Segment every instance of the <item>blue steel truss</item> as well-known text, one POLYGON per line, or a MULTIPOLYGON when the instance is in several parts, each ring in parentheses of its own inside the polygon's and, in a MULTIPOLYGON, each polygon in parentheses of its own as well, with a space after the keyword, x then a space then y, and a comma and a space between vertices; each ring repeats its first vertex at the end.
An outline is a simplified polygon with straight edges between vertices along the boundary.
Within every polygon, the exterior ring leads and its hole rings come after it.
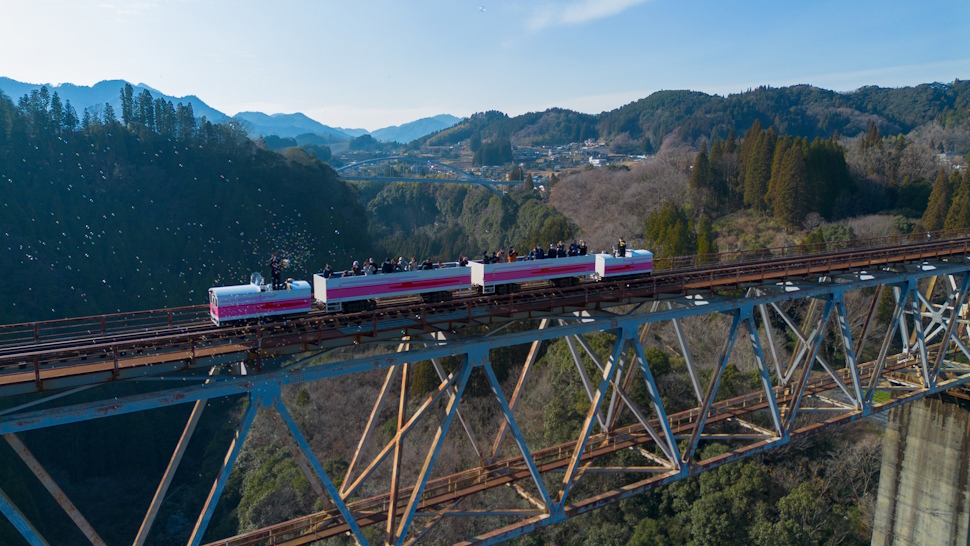
MULTIPOLYGON (((200 544, 252 424, 262 408, 275 408, 308 464, 304 467, 308 480, 321 483, 330 505, 323 511, 212 544, 302 544, 349 533, 359 544, 368 544, 363 528, 384 525, 387 543, 406 544, 428 538, 454 518, 491 518, 492 529, 463 543, 495 544, 723 464, 788 444, 793 439, 970 382, 966 294, 970 285, 970 261, 964 256, 871 270, 742 285, 728 292, 683 294, 600 310, 565 311, 544 316, 535 328, 515 333, 503 328, 473 335, 443 330, 399 340, 398 351, 362 356, 352 349, 336 354, 306 346, 302 352, 279 356, 280 367, 254 375, 212 375, 183 387, 101 401, 37 409, 39 403, 65 402, 69 395, 55 394, 1 414, 0 433, 11 440, 37 429, 184 404, 226 397, 245 397, 246 407, 188 543, 200 544), (339 487, 326 473, 318 455, 283 404, 282 393, 292 386, 381 370, 386 378, 339 487), (590 403, 576 439, 560 445, 538 445, 516 419, 542 344, 564 338, 590 403), (652 327, 669 326, 689 372, 696 408, 671 414, 666 410, 645 349, 652 327), (492 445, 478 443, 474 417, 461 405, 470 376, 479 369, 498 408, 492 445), (744 330, 761 389, 727 401, 718 397, 724 371, 735 355, 744 330), (723 315, 724 339, 716 358, 706 367, 695 360, 685 322, 723 315), (531 347, 514 385, 501 385, 493 370, 490 352, 519 344, 531 347), (436 468, 456 418, 474 451, 470 468, 436 468), (884 290, 891 290, 895 306, 873 361, 861 362, 860 356, 875 326, 874 307, 884 290), (430 361, 441 380, 438 388, 420 400, 407 400, 408 365, 430 361), (377 446, 374 434, 398 376, 402 384, 395 437, 377 446), (787 362, 774 340, 778 322, 798 341, 787 362), (600 332, 614 334, 609 355, 598 355, 584 336, 600 332), (730 452, 711 459, 700 459, 698 446, 711 440, 729 444, 730 452), (597 474, 619 474, 629 481, 621 488, 595 490, 597 474), (610 455, 630 449, 642 458, 641 466, 615 466, 610 455), (832 338, 841 349, 843 364, 828 362, 821 349, 832 338), (405 472, 401 451, 425 453, 421 467, 405 472), (362 491, 378 489, 389 465, 392 479, 385 495, 360 499, 362 491), (640 407, 629 392, 639 380, 646 390, 648 403, 640 407), (512 490, 512 499, 499 504, 484 492, 512 490), (440 359, 458 356, 461 363, 448 374, 440 359), (414 439, 421 427, 436 430, 428 440, 414 439), (865 311, 858 316, 850 315, 850 304, 865 311), (705 388, 702 369, 711 375, 705 388), (890 356, 896 341, 902 350, 890 356)), ((32 545, 45 543, 0 485, 0 510, 32 545)), ((161 498, 198 417, 194 411, 156 496, 161 498)), ((143 543, 151 527, 155 500, 135 543, 143 543)), ((29 464, 38 464, 28 453, 20 456, 29 464)), ((61 504, 70 515, 74 505, 61 504)))

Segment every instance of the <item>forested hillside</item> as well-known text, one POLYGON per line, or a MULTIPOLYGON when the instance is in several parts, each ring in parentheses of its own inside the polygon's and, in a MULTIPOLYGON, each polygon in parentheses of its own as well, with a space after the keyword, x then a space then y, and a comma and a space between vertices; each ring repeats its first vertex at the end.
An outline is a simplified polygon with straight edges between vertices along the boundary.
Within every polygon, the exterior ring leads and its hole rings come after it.
MULTIPOLYGON (((488 112, 477 114, 451 128, 415 141, 412 146, 423 144, 433 146, 453 144, 477 134, 484 140, 499 137, 509 138, 514 145, 555 145, 595 138, 608 142, 621 137, 630 139, 646 151, 657 150, 667 136, 677 130, 688 143, 695 144, 702 138, 725 137, 732 131, 741 136, 757 119, 763 127, 774 127, 778 134, 813 139, 817 137, 825 139, 837 134, 851 137, 866 132, 871 121, 885 134, 908 133, 918 127, 934 121, 944 127, 965 123, 970 115, 970 82, 958 80, 948 84, 935 83, 903 88, 864 87, 856 91, 841 93, 804 85, 777 88, 763 87, 724 97, 692 91, 658 91, 647 97, 599 115, 589 115, 557 108, 510 117, 498 112, 488 112)), ((970 143, 961 142, 946 151, 966 152, 970 147, 970 143)))
POLYGON ((268 274, 267 260, 274 250, 290 258, 292 267, 286 274, 306 278, 331 260, 370 253, 365 214, 353 189, 338 180, 331 168, 300 152, 284 156, 260 148, 237 127, 195 120, 190 106, 153 100, 147 91, 136 97, 127 94, 120 121, 108 105, 100 116, 78 115, 71 106, 42 90, 17 101, 0 96, 0 252, 6 277, 0 288, 0 323, 205 303, 211 285, 245 282, 253 270, 268 274))
MULTIPOLYGON (((502 197, 482 188, 453 185, 347 185, 323 162, 332 152, 320 141, 308 152, 295 146, 302 138, 252 141, 241 127, 195 119, 190 105, 176 105, 122 88, 122 109, 81 113, 43 90, 15 100, 0 95, 0 254, 7 280, 0 287, 0 323, 206 302, 205 289, 216 284, 242 282, 277 250, 293 261, 287 276, 307 278, 328 262, 341 271, 355 259, 394 257, 448 260, 514 245, 523 256, 534 245, 584 237, 594 250, 606 249, 619 236, 668 256, 967 226, 970 221, 970 175, 941 162, 939 152, 970 148, 966 82, 892 90, 868 88, 843 95, 806 86, 756 90, 724 98, 689 92, 662 92, 597 117, 558 109, 511 118, 498 112, 480 113, 417 144, 452 145, 467 141, 477 164, 507 162, 515 145, 568 143, 589 138, 620 139, 657 152, 650 162, 550 174, 543 193, 526 183, 502 197)), ((867 544, 871 530, 880 450, 879 430, 861 422, 847 437, 837 429, 767 456, 733 464, 522 538, 520 544, 716 545, 867 544)), ((183 408, 166 414, 146 413, 74 427, 67 437, 55 428, 26 435, 26 441, 112 545, 136 529, 186 415, 183 408)), ((290 519, 322 506, 264 412, 257 419, 210 526, 211 539, 290 519)), ((339 478, 356 446, 348 430, 361 430, 383 378, 376 372, 284 390, 284 398, 332 477, 339 478)), ((583 421, 588 402, 563 339, 544 345, 530 381, 535 389, 522 400, 520 423, 530 445, 549 445, 570 438, 583 421)), ((200 441, 191 447, 152 537, 157 544, 184 543, 234 430, 235 400, 224 400, 205 412, 200 441)), ((668 413, 694 406, 689 378, 672 332, 657 328, 646 341, 648 356, 668 413)), ((39 486, 25 478, 13 453, 0 445, 0 478, 32 519, 56 508, 39 486)), ((722 339, 728 327, 725 317, 713 315, 683 321, 686 335, 700 341, 693 356, 706 380, 722 339)), ((723 375, 723 396, 749 392, 759 385, 750 349, 738 347, 723 375)), ((524 346, 491 354, 500 381, 515 375, 524 346)), ((481 531, 455 517, 428 534, 433 543, 481 531)), ((438 383, 429 363, 417 363, 411 385, 413 402, 438 383)), ((77 538, 71 523, 52 518, 41 531, 64 544, 77 538)), ((609 357, 612 333, 586 336, 601 360, 609 357)), ((479 464, 461 450, 444 449, 441 458, 464 468, 479 464)), ((462 402, 477 407, 487 389, 478 377, 462 402)), ((367 136, 353 142, 361 151, 388 147, 367 136)), ((834 339, 820 349, 832 363, 840 363, 834 339)), ((777 347, 784 361, 797 344, 790 336, 777 347)), ((891 313, 882 302, 876 321, 883 328, 891 313)), ((0 543, 16 535, 0 520, 0 543)), ((582 356, 588 375, 598 373, 592 359, 582 356)), ((706 444, 706 455, 725 451, 725 445, 706 444)), ((374 542, 383 540, 377 527, 367 530, 374 542)), ((139 386, 114 385, 120 396, 139 386)), ((418 438, 434 434, 433 427, 411 433, 418 438)), ((388 439, 393 429, 384 426, 374 433, 388 439)), ((851 297, 848 307, 869 305, 851 297)), ((536 327, 526 321, 509 329, 536 327)), ((587 480, 621 480, 590 475, 587 480)))

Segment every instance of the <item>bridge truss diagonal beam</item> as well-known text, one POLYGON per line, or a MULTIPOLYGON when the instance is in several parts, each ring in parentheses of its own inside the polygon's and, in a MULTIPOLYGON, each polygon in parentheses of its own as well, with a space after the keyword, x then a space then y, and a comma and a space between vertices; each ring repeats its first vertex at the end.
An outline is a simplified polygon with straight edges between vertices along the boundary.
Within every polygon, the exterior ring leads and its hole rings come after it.
MULTIPOLYGON (((765 282, 742 296, 713 292, 663 298, 667 305, 634 302, 618 311, 574 311, 523 318, 547 321, 545 328, 517 331, 492 327, 490 336, 449 335, 435 343, 417 342, 408 351, 357 356, 353 351, 330 361, 288 366, 317 357, 295 352, 263 356, 264 371, 116 400, 0 415, 0 434, 18 434, 47 426, 66 425, 113 415, 243 394, 249 398, 234 440, 191 539, 199 542, 259 407, 275 406, 334 503, 305 524, 300 519, 262 530, 273 535, 276 544, 307 544, 349 532, 363 543, 363 527, 388 524, 395 545, 416 542, 454 518, 495 518, 498 527, 470 540, 472 543, 496 543, 682 478, 785 444, 796 438, 970 382, 970 369, 945 358, 950 343, 966 351, 963 304, 970 266, 964 261, 854 275, 811 275, 779 283, 765 282), (357 446, 360 456, 338 492, 283 405, 281 388, 372 371, 383 375, 385 385, 357 446), (516 418, 544 343, 563 341, 563 350, 577 359, 584 350, 600 373, 579 433, 566 443, 526 445, 536 440, 516 418), (698 406, 668 415, 641 337, 646 325, 668 323, 690 368, 712 365, 695 357, 689 330, 693 320, 721 313, 726 338, 711 367, 702 368, 712 376, 704 394, 692 385, 698 406), (447 457, 440 457, 453 419, 460 417, 470 425, 478 416, 462 401, 473 369, 482 369, 487 387, 501 409, 495 414, 502 423, 488 458, 479 445, 471 468, 437 468, 447 457), (399 403, 395 436, 374 459, 363 458, 369 432, 380 427, 380 403, 407 365, 427 361, 436 374, 445 370, 436 360, 457 355, 463 361, 429 396, 399 403), (894 308, 875 362, 858 362, 865 335, 857 346, 845 293, 896 285, 894 308), (443 411, 434 438, 420 446, 425 462, 409 484, 404 471, 395 493, 359 498, 363 491, 373 491, 377 478, 373 470, 408 440, 408 454, 420 435, 407 435, 420 423, 443 411), (794 382, 782 382, 778 373, 773 380, 762 345, 753 307, 758 306, 767 336, 773 326, 765 318, 769 307, 777 312, 793 337, 802 339, 790 369, 794 382), (490 352, 519 344, 529 352, 511 397, 506 400, 490 352), (731 399, 723 398, 721 379, 729 362, 746 363, 761 383, 756 391, 731 399), (923 332, 925 354, 936 358, 931 363, 917 354, 889 355, 896 331, 905 339, 923 332), (481 509, 475 495, 507 485, 515 505, 481 509), (917 289, 935 277, 948 277, 949 300, 939 303, 939 294, 920 295, 917 289), (625 474, 631 480, 619 489, 586 491, 598 483, 596 475, 625 474), (608 358, 601 358, 584 337, 595 333, 615 337, 608 358), (827 335, 831 335, 846 353, 844 367, 837 358, 819 356, 827 335), (649 463, 623 467, 610 457, 628 449, 640 454, 649 463), (706 460, 699 446, 711 441, 728 442, 731 451, 706 460), (647 394, 635 402, 630 387, 638 372, 647 394), (500 460, 502 436, 510 436, 517 450, 500 460), (819 302, 810 322, 799 312, 819 302), (736 343, 743 323, 749 343, 736 343), (933 325, 936 316, 946 323, 946 330, 933 325), (928 370, 939 377, 922 382, 928 370), (687 439, 683 453, 677 439, 687 439)), ((218 544, 260 543, 254 534, 219 540, 218 544)), ((862 328, 875 327, 870 313, 862 328)))

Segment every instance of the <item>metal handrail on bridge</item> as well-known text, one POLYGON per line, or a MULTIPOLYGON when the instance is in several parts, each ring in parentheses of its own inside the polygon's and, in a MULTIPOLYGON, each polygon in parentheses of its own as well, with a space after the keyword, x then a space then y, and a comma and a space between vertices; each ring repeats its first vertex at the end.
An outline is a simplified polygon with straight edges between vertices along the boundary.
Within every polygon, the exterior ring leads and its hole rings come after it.
MULTIPOLYGON (((175 326, 209 319, 207 303, 180 307, 118 313, 0 325, 0 346, 94 335, 106 335, 169 326, 175 326)), ((682 270, 761 262, 781 258, 799 257, 919 244, 970 237, 970 229, 957 230, 945 230, 923 233, 827 242, 780 247, 732 251, 711 254, 655 258, 654 271, 682 270)))
POLYGON ((91 376, 85 384, 123 378, 128 371, 139 375, 164 373, 206 365, 207 359, 254 356, 257 372, 263 352, 304 346, 337 347, 368 340, 389 339, 403 330, 418 333, 435 324, 460 325, 500 319, 536 317, 563 309, 595 307, 700 291, 774 279, 820 275, 970 253, 970 237, 893 240, 913 243, 892 247, 857 244, 838 252, 815 254, 791 254, 784 258, 731 262, 688 269, 660 270, 650 276, 597 283, 584 283, 575 287, 539 289, 504 295, 479 296, 434 304, 408 304, 359 313, 330 315, 317 311, 288 318, 286 322, 218 328, 201 319, 191 329, 183 326, 133 331, 125 335, 94 336, 60 343, 32 343, 0 350, 0 386, 42 390, 71 377, 91 376), (168 366, 148 368, 165 362, 168 366))
POLYGON ((690 269, 707 266, 727 265, 756 262, 782 258, 828 254, 832 253, 919 244, 950 239, 958 239, 970 237, 970 229, 959 229, 891 235, 882 237, 823 242, 756 249, 739 250, 708 254, 654 258, 654 270, 669 270, 690 269))

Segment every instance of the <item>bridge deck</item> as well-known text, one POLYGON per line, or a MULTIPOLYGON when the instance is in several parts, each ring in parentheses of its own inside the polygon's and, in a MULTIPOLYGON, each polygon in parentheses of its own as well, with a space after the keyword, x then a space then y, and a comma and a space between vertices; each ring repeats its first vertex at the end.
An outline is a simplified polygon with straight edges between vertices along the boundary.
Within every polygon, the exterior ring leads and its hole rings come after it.
POLYGON ((791 255, 748 262, 721 262, 709 265, 673 263, 650 276, 562 288, 542 288, 509 295, 474 296, 437 304, 398 304, 354 314, 326 314, 318 309, 306 315, 289 317, 284 321, 257 325, 216 327, 201 317, 203 306, 4 326, 0 328, 0 396, 98 383, 104 381, 208 366, 207 360, 218 357, 241 360, 258 351, 268 356, 303 350, 309 347, 336 347, 352 345, 361 341, 399 338, 402 331, 410 334, 519 318, 539 317, 576 309, 595 309, 693 292, 818 275, 829 275, 970 254, 970 237, 923 240, 903 246, 849 249, 821 254, 791 255))

